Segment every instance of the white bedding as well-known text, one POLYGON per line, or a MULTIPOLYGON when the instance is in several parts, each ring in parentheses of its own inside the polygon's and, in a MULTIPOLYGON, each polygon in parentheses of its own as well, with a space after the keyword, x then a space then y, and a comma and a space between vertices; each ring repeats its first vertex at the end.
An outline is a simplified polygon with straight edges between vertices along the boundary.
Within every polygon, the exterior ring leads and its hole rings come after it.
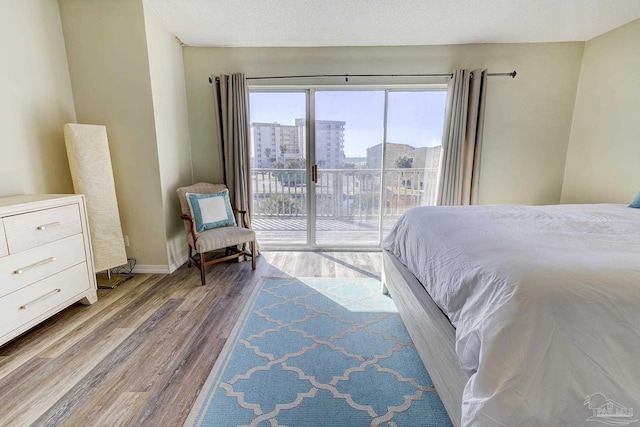
MULTIPOLYGON (((463 369, 470 377, 463 394, 462 426, 564 426, 607 425, 587 420, 607 397, 615 411, 616 403, 640 413, 640 210, 620 205, 558 205, 537 207, 525 206, 423 207, 410 210, 401 217, 382 246, 401 260, 422 283, 456 328, 456 351, 463 369), (591 405, 584 403, 592 394, 591 405)), ((627 422, 639 417, 606 416, 606 420, 627 422)))

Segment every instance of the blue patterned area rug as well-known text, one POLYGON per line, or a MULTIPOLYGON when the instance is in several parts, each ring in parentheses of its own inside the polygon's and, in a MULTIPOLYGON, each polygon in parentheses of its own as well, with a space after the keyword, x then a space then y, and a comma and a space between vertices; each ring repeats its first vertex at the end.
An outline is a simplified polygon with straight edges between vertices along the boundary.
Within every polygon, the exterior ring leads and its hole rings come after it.
POLYGON ((391 299, 381 293, 381 283, 374 279, 291 279, 267 278, 256 290, 248 302, 189 415, 185 426, 254 426, 261 427, 288 426, 295 427, 314 426, 452 426, 448 416, 416 351, 391 299))

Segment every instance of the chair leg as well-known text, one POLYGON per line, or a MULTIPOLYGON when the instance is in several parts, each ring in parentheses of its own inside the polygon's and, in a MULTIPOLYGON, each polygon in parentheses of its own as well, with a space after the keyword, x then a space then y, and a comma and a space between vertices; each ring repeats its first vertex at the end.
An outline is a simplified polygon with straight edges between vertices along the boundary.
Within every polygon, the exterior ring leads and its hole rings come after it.
POLYGON ((255 270, 256 268, 256 242, 255 240, 251 243, 251 247, 252 265, 252 270, 255 270))
POLYGON ((199 265, 200 269, 201 277, 201 284, 203 287, 206 283, 205 273, 205 269, 204 254, 202 253, 200 253, 199 265))
POLYGON ((192 248, 190 244, 188 244, 188 268, 191 268, 192 264, 191 257, 192 259, 192 248))

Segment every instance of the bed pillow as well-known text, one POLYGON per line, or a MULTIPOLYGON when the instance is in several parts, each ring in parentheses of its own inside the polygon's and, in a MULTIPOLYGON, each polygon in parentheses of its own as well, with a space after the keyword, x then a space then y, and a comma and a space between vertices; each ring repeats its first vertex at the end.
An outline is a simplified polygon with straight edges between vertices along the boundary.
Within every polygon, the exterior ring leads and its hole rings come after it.
POLYGON ((205 194, 185 193, 188 200, 192 218, 194 219, 196 232, 200 233, 208 229, 236 225, 235 218, 231 206, 229 198, 229 191, 226 189, 220 192, 209 194, 205 194))
POLYGON ((630 203, 629 207, 636 208, 640 208, 640 193, 638 193, 638 194, 631 204, 630 203))

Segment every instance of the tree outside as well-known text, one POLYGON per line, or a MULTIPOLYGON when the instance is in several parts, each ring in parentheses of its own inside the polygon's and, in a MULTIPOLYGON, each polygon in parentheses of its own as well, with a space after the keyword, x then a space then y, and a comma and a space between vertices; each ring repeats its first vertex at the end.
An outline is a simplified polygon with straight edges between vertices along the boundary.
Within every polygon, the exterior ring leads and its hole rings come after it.
POLYGON ((295 215, 302 214, 303 212, 298 201, 287 195, 281 194, 276 194, 270 196, 260 203, 260 214, 273 215, 295 215))
POLYGON ((397 158, 395 163, 397 168, 412 168, 413 166, 413 160, 415 160, 411 157, 408 157, 403 155, 397 158))

